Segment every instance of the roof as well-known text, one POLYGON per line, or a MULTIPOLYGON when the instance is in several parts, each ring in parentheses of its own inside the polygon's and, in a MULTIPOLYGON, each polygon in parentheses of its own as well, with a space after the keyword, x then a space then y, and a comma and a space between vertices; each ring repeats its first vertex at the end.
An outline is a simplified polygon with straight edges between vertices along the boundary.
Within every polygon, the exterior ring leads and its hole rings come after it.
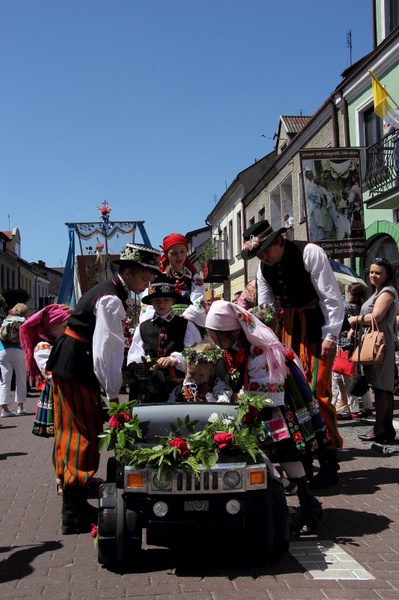
POLYGON ((295 134, 299 133, 312 118, 311 116, 281 116, 280 119, 286 130, 288 134, 295 134))

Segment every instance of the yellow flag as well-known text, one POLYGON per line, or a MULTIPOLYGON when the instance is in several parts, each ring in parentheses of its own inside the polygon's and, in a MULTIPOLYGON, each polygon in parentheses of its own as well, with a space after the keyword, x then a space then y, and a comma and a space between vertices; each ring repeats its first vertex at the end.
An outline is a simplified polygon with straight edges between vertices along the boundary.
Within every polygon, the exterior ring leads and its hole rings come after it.
POLYGON ((372 84, 374 107, 374 111, 380 118, 397 127, 399 126, 398 111, 392 108, 391 104, 388 99, 389 95, 387 91, 379 81, 374 75, 371 70, 369 70, 372 80, 372 84))

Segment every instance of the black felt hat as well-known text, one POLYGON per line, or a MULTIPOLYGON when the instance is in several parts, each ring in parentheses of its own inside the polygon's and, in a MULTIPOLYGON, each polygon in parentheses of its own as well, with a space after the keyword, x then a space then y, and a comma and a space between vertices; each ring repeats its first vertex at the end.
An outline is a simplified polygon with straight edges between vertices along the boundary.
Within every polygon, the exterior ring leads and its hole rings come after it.
POLYGON ((245 231, 243 235, 244 241, 243 250, 242 248, 241 257, 245 260, 247 260, 259 255, 259 254, 273 243, 277 236, 287 232, 287 228, 283 227, 276 231, 271 227, 270 223, 265 219, 254 224, 245 231))
POLYGON ((147 296, 142 297, 141 302, 145 304, 151 304, 151 300, 157 298, 171 298, 175 301, 179 301, 182 299, 182 295, 177 292, 176 287, 172 280, 165 275, 161 274, 154 279, 149 285, 147 290, 148 292, 147 296))
POLYGON ((161 253, 160 251, 154 248, 139 244, 132 243, 128 243, 122 251, 119 259, 112 261, 116 264, 121 266, 130 263, 138 264, 142 268, 149 271, 155 275, 159 275, 159 264, 161 253))

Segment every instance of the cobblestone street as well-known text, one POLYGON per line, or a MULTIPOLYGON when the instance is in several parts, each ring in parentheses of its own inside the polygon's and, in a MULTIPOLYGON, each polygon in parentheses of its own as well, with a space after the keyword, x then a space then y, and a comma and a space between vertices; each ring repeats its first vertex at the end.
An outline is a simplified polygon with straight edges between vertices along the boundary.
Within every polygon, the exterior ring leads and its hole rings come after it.
MULTIPOLYGON (((366 433, 370 423, 359 421, 344 422, 340 427, 346 445, 340 453, 339 485, 318 493, 324 512, 318 535, 301 540, 293 540, 288 553, 276 564, 267 564, 262 557, 262 548, 254 548, 250 555, 240 547, 228 551, 221 539, 210 539, 208 548, 189 548, 177 554, 165 549, 146 547, 141 556, 115 573, 99 564, 90 534, 62 536, 60 529, 61 497, 57 496, 51 458, 53 440, 36 438, 31 433, 33 418, 32 414, 0 420, 0 457, 1 461, 0 516, 1 543, 0 548, 0 593, 2 600, 23 598, 69 600, 132 598, 139 600, 298 600, 305 598, 314 600, 345 599, 399 599, 399 513, 398 490, 399 468, 399 444, 388 446, 389 453, 379 452, 357 438, 358 433, 366 433)), ((297 518, 298 499, 294 496, 288 498, 293 520, 297 518)), ((26 408, 33 414, 37 398, 27 399, 26 408)), ((103 455, 99 475, 104 477, 107 455, 103 455)), ((397 398, 395 416, 399 417, 397 398)))

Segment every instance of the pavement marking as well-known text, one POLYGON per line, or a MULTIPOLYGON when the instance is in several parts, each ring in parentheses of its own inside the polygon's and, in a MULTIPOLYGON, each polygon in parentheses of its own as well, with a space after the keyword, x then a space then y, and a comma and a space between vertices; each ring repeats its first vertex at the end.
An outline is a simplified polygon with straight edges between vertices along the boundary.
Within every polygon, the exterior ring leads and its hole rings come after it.
POLYGON ((315 579, 354 580, 371 580, 376 578, 367 571, 344 550, 339 546, 331 541, 318 541, 307 541, 291 542, 289 550, 291 554, 310 574, 315 579))

